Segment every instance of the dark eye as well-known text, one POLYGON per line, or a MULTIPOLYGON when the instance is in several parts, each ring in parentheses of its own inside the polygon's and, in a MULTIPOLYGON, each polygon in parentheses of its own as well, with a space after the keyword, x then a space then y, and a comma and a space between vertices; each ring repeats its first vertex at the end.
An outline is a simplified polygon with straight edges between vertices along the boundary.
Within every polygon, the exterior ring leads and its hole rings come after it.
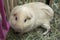
POLYGON ((32 19, 31 18, 27 18, 23 21, 26 22, 28 20, 32 19))
POLYGON ((26 22, 28 20, 26 19, 23 21, 26 22))
POLYGON ((15 20, 17 20, 17 17, 15 17, 15 20))
POLYGON ((16 16, 18 15, 14 14, 12 15, 16 18, 14 19, 17 20, 17 17, 16 16))

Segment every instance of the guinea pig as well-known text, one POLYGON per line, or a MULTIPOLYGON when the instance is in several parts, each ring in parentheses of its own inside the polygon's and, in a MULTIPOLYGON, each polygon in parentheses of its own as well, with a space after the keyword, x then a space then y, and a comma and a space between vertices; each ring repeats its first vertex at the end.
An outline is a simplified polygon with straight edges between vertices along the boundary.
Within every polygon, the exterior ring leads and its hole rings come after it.
POLYGON ((13 8, 10 15, 9 22, 12 28, 16 31, 22 33, 22 34, 32 30, 38 27, 39 26, 41 26, 47 30, 43 33, 43 35, 47 34, 50 30, 51 29, 50 24, 50 22, 53 18, 54 13, 53 9, 46 4, 41 2, 30 2, 32 3, 22 4, 24 5, 19 5, 13 8))

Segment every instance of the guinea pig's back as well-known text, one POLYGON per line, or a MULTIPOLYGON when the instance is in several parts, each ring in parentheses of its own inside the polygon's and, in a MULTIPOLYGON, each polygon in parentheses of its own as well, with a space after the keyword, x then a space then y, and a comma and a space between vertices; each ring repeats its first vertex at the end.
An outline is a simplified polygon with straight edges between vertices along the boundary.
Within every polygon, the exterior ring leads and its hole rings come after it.
POLYGON ((22 6, 26 6, 27 8, 31 8, 35 13, 36 15, 43 14, 40 12, 44 12, 50 16, 53 16, 53 12, 54 13, 52 9, 52 8, 45 4, 41 2, 31 2, 33 3, 29 3, 22 6))
POLYGON ((44 19, 50 19, 48 20, 52 19, 53 15, 54 12, 53 12, 52 8, 45 4, 41 2, 31 2, 33 3, 29 3, 22 6, 24 6, 30 9, 29 10, 31 9, 31 11, 33 11, 36 17, 37 20, 37 18, 40 19, 42 21, 44 19))

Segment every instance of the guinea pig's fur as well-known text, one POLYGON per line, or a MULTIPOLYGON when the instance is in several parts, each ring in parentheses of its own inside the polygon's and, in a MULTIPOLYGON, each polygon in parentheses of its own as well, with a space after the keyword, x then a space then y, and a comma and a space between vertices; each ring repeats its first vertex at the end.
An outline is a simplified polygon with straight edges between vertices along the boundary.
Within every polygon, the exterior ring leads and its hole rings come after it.
POLYGON ((52 9, 52 8, 45 4, 41 2, 30 2, 32 3, 23 4, 25 5, 16 6, 16 7, 12 9, 12 11, 10 15, 9 22, 11 25, 11 26, 14 30, 23 34, 24 33, 32 30, 38 27, 38 26, 42 26, 43 28, 48 29, 43 33, 44 35, 48 33, 50 29, 50 22, 53 18, 54 12, 52 9))

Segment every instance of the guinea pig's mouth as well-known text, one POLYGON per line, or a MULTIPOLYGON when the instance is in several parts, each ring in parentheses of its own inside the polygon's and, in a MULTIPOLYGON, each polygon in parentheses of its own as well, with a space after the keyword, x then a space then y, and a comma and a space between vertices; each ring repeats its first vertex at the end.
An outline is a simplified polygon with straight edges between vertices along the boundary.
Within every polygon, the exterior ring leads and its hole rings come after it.
POLYGON ((19 35, 20 33, 21 32, 16 32, 13 28, 13 32, 15 35, 19 35))
POLYGON ((12 28, 13 29, 13 33, 16 34, 21 34, 22 33, 21 29, 15 28, 16 29, 12 28))
POLYGON ((20 34, 20 32, 16 32, 15 29, 13 33, 16 34, 20 34))

